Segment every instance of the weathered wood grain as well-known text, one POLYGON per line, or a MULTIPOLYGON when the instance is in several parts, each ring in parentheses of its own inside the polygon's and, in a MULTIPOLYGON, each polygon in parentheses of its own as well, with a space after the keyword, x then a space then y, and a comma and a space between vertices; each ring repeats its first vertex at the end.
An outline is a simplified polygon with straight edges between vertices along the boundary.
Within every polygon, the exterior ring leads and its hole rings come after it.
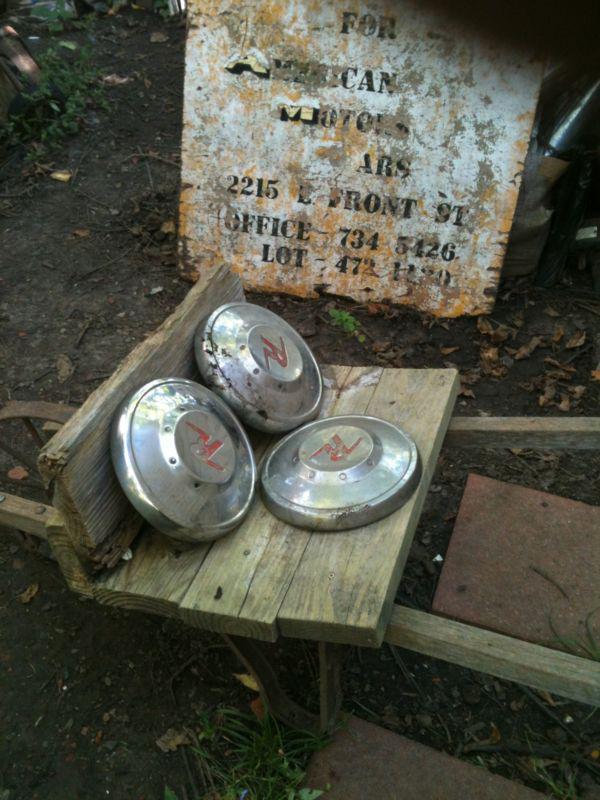
POLYGON ((183 302, 155 333, 135 348, 107 381, 91 394, 84 404, 42 450, 39 461, 40 470, 47 481, 55 480, 55 505, 63 514, 69 535, 80 555, 85 556, 108 537, 117 536, 130 507, 115 477, 110 458, 109 435, 113 414, 128 394, 146 382, 159 377, 195 377, 197 373, 193 353, 193 336, 198 323, 216 307, 223 303, 243 298, 240 281, 224 267, 213 272, 205 271, 201 280, 192 288, 183 302))
POLYGON ((133 556, 130 560, 123 562, 113 571, 100 575, 94 583, 94 597, 103 604, 115 606, 173 617, 179 616, 179 604, 184 596, 188 587, 202 564, 210 548, 210 543, 199 544, 180 551, 168 538, 147 527, 134 547, 133 556))
POLYGON ((43 539, 47 538, 45 523, 53 507, 44 504, 32 501, 7 493, 0 493, 0 525, 16 529, 43 539))
POLYGON ((454 417, 449 424, 444 444, 461 447, 504 448, 573 449, 600 449, 600 417, 585 418, 580 417, 487 417, 454 417))
POLYGON ((395 605, 385 635, 386 642, 472 669, 564 696, 577 701, 600 706, 600 663, 573 655, 419 611, 395 605))
MULTIPOLYGON (((298 564, 304 552, 311 534, 287 525, 271 515, 258 496, 249 515, 235 534, 215 542, 181 604, 181 615, 187 623, 227 633, 275 641, 278 635, 277 615, 298 564)), ((325 394, 320 416, 346 413, 348 405, 359 400, 365 393, 364 408, 381 374, 381 369, 336 367, 325 374, 325 394)))
POLYGON ((413 436, 419 449, 424 472, 418 487, 405 505, 387 518, 362 528, 344 532, 312 534, 278 615, 279 628, 284 635, 335 642, 376 646, 381 644, 395 595, 454 404, 458 383, 456 370, 391 370, 385 370, 364 406, 357 398, 345 392, 343 401, 354 411, 381 417, 400 426, 413 436))
POLYGON ((387 519, 358 530, 328 534, 313 533, 289 526, 269 514, 258 496, 247 518, 235 532, 209 545, 181 554, 177 559, 164 553, 164 545, 145 534, 135 549, 133 559, 96 582, 95 594, 101 602, 177 616, 192 625, 233 635, 273 640, 279 635, 283 609, 292 609, 285 612, 286 632, 293 636, 365 644, 380 643, 400 574, 450 413, 456 389, 456 372, 337 367, 327 381, 322 415, 369 412, 399 423, 415 436, 423 460, 424 476, 419 489, 404 508, 387 519))
POLYGON ((93 597, 93 588, 89 572, 85 563, 80 559, 72 545, 62 515, 53 508, 46 523, 47 537, 51 550, 59 565, 62 574, 69 588, 76 593, 89 597, 93 597))

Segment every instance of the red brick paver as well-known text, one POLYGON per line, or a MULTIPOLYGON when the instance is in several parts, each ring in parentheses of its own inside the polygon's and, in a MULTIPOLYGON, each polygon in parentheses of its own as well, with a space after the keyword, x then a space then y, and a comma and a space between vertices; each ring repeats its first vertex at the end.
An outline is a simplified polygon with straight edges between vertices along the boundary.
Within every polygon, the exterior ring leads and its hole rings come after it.
POLYGON ((482 627, 548 646, 583 653, 576 645, 586 642, 589 632, 600 647, 600 508, 550 494, 471 474, 468 479, 433 604, 435 612, 482 627), (590 631, 585 630, 587 615, 590 631))
POLYGON ((308 770, 306 785, 314 789, 327 789, 322 796, 323 800, 543 800, 544 795, 480 768, 440 752, 357 718, 351 718, 347 727, 336 734, 332 743, 313 757, 308 770))

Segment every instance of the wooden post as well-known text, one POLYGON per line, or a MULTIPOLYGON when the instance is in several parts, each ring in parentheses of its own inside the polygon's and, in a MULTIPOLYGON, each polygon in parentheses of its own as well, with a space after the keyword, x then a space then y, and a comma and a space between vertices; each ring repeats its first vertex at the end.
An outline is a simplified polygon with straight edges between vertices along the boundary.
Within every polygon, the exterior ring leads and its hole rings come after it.
POLYGON ((345 651, 344 646, 325 642, 318 642, 319 662, 320 700, 320 728, 322 732, 331 732, 338 719, 341 709, 343 696, 341 686, 341 668, 345 651))

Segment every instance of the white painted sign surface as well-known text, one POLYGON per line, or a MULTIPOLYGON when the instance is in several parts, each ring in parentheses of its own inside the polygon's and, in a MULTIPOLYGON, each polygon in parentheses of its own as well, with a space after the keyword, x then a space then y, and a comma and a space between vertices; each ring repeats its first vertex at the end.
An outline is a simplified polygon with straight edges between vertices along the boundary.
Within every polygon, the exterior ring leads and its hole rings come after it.
POLYGON ((241 275, 247 288, 311 297, 323 291, 367 302, 389 301, 409 304, 441 316, 482 313, 493 306, 542 77, 542 64, 472 34, 415 2, 374 0, 357 5, 343 1, 294 0, 290 2, 194 0, 189 6, 190 24, 186 63, 182 188, 180 224, 183 269, 192 274, 227 263, 241 275))

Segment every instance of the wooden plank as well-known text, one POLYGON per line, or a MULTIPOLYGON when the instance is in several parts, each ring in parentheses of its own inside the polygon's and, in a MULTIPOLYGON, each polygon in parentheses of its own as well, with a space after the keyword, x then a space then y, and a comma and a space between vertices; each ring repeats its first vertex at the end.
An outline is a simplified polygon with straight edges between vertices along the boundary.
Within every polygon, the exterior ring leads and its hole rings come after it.
POLYGON ((102 604, 174 617, 179 616, 179 604, 191 582, 201 566, 212 543, 206 543, 193 546, 185 550, 178 550, 172 541, 148 527, 140 537, 130 560, 122 562, 114 571, 102 574, 94 583, 94 597, 102 604))
POLYGON ((584 703, 600 706, 600 663, 573 655, 419 611, 395 605, 385 635, 386 642, 469 668, 550 692, 584 703))
POLYGON ((583 418, 578 417, 454 417, 449 424, 444 444, 459 447, 505 448, 572 449, 600 449, 600 417, 583 418))
POLYGON ((45 524, 52 510, 51 506, 29 500, 11 494, 4 493, 0 495, 0 526, 7 526, 46 540, 47 536, 45 524))
POLYGON ((350 531, 331 533, 313 533, 283 603, 278 619, 281 632, 289 636, 335 642, 376 646, 381 644, 395 595, 454 404, 458 386, 456 370, 385 370, 366 409, 356 405, 352 410, 381 417, 399 425, 414 437, 422 459, 423 475, 419 485, 407 503, 392 515, 372 525, 350 531))
MULTIPOLYGON (((277 615, 298 564, 301 559, 311 534, 287 525, 271 515, 258 497, 244 524, 232 535, 216 541, 181 604, 182 617, 187 623, 227 633, 275 641, 278 635, 277 615)), ((325 396, 320 416, 345 413, 352 407, 364 411, 382 373, 380 368, 361 368, 337 367, 325 375, 325 396)))
POLYGON ((78 556, 71 543, 62 515, 53 508, 46 523, 47 537, 51 550, 59 565, 62 574, 69 588, 76 593, 89 597, 93 597, 93 588, 90 575, 87 567, 78 556))
POLYGON ((106 382, 93 392, 80 409, 51 440, 41 452, 39 462, 40 470, 46 479, 55 481, 55 506, 63 513, 69 534, 81 555, 85 555, 111 535, 118 535, 119 527, 126 515, 129 505, 118 483, 110 461, 109 436, 112 419, 119 405, 129 393, 146 382, 158 377, 197 377, 193 351, 193 336, 199 322, 220 304, 243 298, 240 281, 225 266, 212 272, 204 271, 202 279, 192 288, 185 299, 155 333, 135 348, 106 382))

